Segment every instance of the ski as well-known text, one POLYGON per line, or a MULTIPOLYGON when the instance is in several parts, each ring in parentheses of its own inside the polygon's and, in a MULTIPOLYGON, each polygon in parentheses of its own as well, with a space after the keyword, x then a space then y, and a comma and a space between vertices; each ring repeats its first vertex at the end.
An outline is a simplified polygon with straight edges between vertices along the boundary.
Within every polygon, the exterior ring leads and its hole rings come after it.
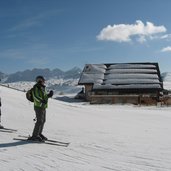
POLYGON ((13 138, 13 140, 24 141, 28 143, 32 143, 45 144, 51 145, 64 147, 68 147, 68 145, 57 143, 50 142, 44 141, 43 142, 39 141, 35 141, 29 140, 25 138, 13 138))
POLYGON ((8 130, 0 129, 0 132, 9 133, 15 133, 15 131, 8 130))
MULTIPOLYGON (((63 144, 68 146, 70 143, 68 142, 64 142, 50 139, 44 141, 49 142, 61 144, 63 144)), ((29 136, 18 135, 20 136, 18 137, 29 138, 29 136)))
POLYGON ((0 128, 0 130, 6 130, 16 132, 18 130, 14 129, 8 128, 2 127, 4 128, 0 128))

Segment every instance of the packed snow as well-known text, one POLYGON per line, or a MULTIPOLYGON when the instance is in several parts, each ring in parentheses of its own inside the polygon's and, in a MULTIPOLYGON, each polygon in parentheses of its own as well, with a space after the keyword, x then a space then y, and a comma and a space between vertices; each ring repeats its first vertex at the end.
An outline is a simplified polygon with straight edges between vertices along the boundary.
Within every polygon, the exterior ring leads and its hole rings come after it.
POLYGON ((5 127, 17 129, 17 133, 10 133, 0 132, 0 170, 3 171, 113 171, 171 171, 171 165, 171 107, 146 106, 118 105, 90 105, 85 102, 67 102, 51 99, 49 101, 49 107, 47 110, 47 119, 44 129, 44 133, 48 138, 71 143, 68 147, 52 146, 53 145, 30 143, 17 141, 12 139, 21 135, 31 135, 34 124, 33 120, 34 116, 33 104, 26 100, 24 92, 18 91, 4 87, 0 87, 0 94, 2 101, 2 123, 5 127))

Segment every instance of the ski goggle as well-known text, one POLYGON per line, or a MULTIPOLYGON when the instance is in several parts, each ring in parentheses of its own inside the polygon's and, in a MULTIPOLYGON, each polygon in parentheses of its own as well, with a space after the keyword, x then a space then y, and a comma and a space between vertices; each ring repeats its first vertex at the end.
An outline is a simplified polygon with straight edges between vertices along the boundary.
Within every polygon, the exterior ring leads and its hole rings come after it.
POLYGON ((36 82, 45 82, 45 79, 43 78, 36 78, 36 82))

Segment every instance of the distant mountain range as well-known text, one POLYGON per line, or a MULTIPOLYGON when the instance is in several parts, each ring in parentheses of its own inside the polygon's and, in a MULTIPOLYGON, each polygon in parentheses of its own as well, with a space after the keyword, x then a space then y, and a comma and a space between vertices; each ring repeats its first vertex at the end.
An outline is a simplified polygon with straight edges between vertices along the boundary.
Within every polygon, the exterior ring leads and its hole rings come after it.
POLYGON ((162 76, 164 89, 171 90, 171 72, 166 72, 161 74, 163 75, 162 76))
MULTIPOLYGON (((80 68, 76 67, 73 68, 65 72, 59 69, 49 70, 51 69, 40 69, 26 70, 22 72, 18 72, 8 75, 1 72, 0 71, 0 75, 1 83, 9 87, 17 89, 22 91, 30 89, 35 83, 35 79, 37 75, 43 75, 47 81, 46 82, 47 89, 52 90, 53 90, 55 94, 54 97, 64 94, 76 94, 80 91, 81 91, 82 86, 78 86, 78 81, 80 77, 80 75, 82 71, 80 68)), ((163 81, 164 89, 171 90, 171 72, 166 72, 161 74, 162 76, 163 81)))
POLYGON ((4 73, 0 72, 0 79, 4 79, 6 76, 4 73))
POLYGON ((165 72, 161 74, 162 76, 163 81, 170 81, 171 83, 171 72, 165 72))
POLYGON ((80 68, 76 67, 73 68, 67 71, 66 72, 59 69, 58 68, 53 70, 47 69, 39 69, 27 70, 20 72, 18 72, 11 74, 8 75, 1 72, 0 71, 0 76, 1 82, 5 83, 9 83, 21 81, 35 81, 36 76, 40 75, 44 76, 46 80, 53 79, 78 79, 80 76, 82 70, 80 68))

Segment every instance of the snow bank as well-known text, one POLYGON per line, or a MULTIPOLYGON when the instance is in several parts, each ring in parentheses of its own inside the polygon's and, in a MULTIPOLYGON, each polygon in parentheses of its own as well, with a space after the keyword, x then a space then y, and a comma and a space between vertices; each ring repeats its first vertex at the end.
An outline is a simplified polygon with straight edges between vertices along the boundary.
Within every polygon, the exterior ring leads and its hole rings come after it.
POLYGON ((47 111, 47 119, 44 130, 44 134, 50 138, 67 142, 71 142, 70 146, 66 148, 41 144, 28 144, 24 142, 14 141, 13 138, 19 135, 26 135, 31 134, 34 125, 33 121, 34 113, 32 104, 27 101, 24 93, 9 89, 4 87, 0 87, 0 95, 2 99, 2 122, 4 126, 12 128, 18 129, 18 132, 13 134, 0 132, 0 169, 3 171, 17 171, 21 170, 26 171, 107 171, 111 170, 122 171, 171 171, 171 137, 169 136, 171 131, 171 108, 149 107, 139 107, 124 105, 125 106, 111 105, 90 105, 87 103, 68 103, 50 99, 49 102, 49 108, 47 111))

